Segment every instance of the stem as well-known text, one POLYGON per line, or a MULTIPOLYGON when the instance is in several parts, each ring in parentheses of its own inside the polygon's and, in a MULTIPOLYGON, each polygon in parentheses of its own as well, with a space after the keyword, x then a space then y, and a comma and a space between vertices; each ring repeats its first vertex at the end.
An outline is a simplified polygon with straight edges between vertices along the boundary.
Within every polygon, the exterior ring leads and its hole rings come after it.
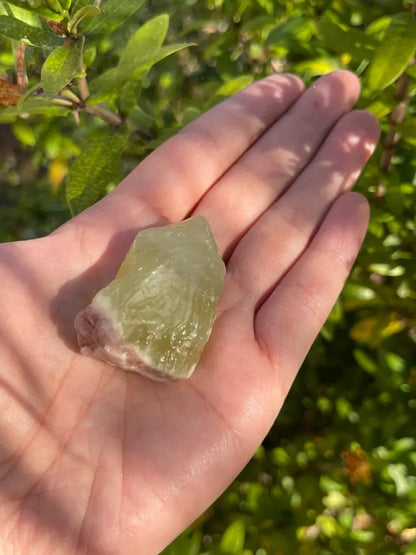
MULTIPOLYGON (((397 126, 401 124, 405 118, 407 106, 410 100, 409 95, 409 89, 410 79, 404 70, 398 81, 395 96, 398 101, 398 103, 391 113, 389 120, 389 124, 385 138, 380 160, 380 169, 384 172, 390 172, 392 166, 391 162, 395 152, 396 146, 400 138, 400 135, 397 130, 397 126)), ((416 18, 416 0, 414 0, 411 8, 411 12, 416 18)), ((409 67, 415 63, 415 59, 413 59, 409 65, 409 67)))
POLYGON ((154 138, 150 133, 144 130, 139 128, 131 122, 120 116, 120 115, 113 112, 112 111, 97 105, 88 105, 80 110, 92 115, 98 117, 107 123, 111 125, 118 126, 127 121, 132 132, 143 142, 147 141, 154 138))
POLYGON ((409 76, 405 73, 403 73, 398 80, 395 96, 399 102, 390 114, 389 125, 386 135, 380 161, 380 168, 383 172, 387 172, 391 171, 391 160, 394 155, 396 146, 401 135, 397 132, 397 126, 401 124, 404 121, 406 113, 406 109, 410 99, 408 94, 410 81, 409 76))
POLYGON ((119 126, 124 121, 121 116, 105 108, 101 107, 97 105, 91 105, 89 106, 85 106, 82 110, 92 115, 96 116, 100 118, 104 121, 110 124, 115 126, 119 126))
POLYGON ((85 76, 77 78, 78 83, 78 87, 81 99, 84 103, 87 100, 90 95, 88 84, 87 80, 85 76))
MULTIPOLYGON (((90 93, 87 80, 85 75, 81 77, 77 79, 80 96, 84 104, 90 95, 90 93)), ((85 69, 83 57, 82 55, 79 66, 79 73, 83 73, 85 74, 85 69)))
POLYGON ((28 79, 25 62, 25 56, 26 44, 20 42, 18 46, 15 51, 15 63, 17 78, 17 85, 21 94, 25 91, 28 85, 28 79))
MULTIPOLYGON (((108 109, 98 105, 85 105, 86 101, 90 95, 87 78, 84 76, 77 79, 79 92, 82 102, 84 106, 80 110, 94 116, 98 117, 110 125, 117 126, 121 125, 126 120, 118 114, 108 109)), ((152 138, 150 134, 145 131, 140 129, 129 121, 129 126, 139 139, 144 142, 152 138)), ((84 73, 85 71, 83 60, 81 60, 79 69, 80 73, 84 73)))

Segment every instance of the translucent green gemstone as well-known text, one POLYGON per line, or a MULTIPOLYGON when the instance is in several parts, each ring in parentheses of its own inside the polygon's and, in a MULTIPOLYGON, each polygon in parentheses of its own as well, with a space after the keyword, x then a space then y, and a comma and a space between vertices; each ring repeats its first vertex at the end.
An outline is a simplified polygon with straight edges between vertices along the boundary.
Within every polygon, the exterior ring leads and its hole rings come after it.
POLYGON ((209 338, 215 318, 225 274, 225 266, 219 254, 207 221, 200 215, 180 223, 149 229, 139 232, 129 250, 114 280, 95 295, 90 305, 77 316, 75 324, 81 352, 131 371, 135 371, 159 380, 165 380, 189 377, 197 365, 204 347, 209 338))

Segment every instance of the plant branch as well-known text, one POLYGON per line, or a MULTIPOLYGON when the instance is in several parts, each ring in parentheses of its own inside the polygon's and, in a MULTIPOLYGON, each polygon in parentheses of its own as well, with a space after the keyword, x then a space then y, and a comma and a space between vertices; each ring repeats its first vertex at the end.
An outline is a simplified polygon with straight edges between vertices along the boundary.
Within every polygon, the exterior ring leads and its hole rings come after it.
POLYGON ((26 44, 20 42, 15 51, 15 63, 17 78, 17 84, 19 92, 23 93, 27 89, 28 83, 28 79, 25 62, 25 56, 26 44))
POLYGON ((84 104, 90 95, 87 79, 85 75, 85 69, 83 57, 82 55, 79 66, 79 72, 84 75, 80 77, 77 79, 80 96, 84 104))
POLYGON ((118 126, 122 124, 124 120, 121 116, 112 111, 97 105, 88 105, 81 109, 91 115, 97 116, 103 120, 111 125, 118 126))
POLYGON ((124 118, 118 114, 110 110, 97 105, 88 105, 83 107, 80 111, 83 111, 91 115, 98 117, 107 123, 114 126, 118 126, 127 121, 132 132, 143 142, 145 142, 153 138, 154 138, 151 134, 144 130, 139 128, 134 124, 124 118))
MULTIPOLYGON (((395 96, 398 101, 398 103, 391 113, 388 127, 384 142, 383 149, 380 160, 380 171, 387 172, 391 171, 391 162, 395 152, 396 146, 400 138, 400 134, 397 130, 397 126, 404 122, 407 106, 409 103, 409 91, 410 79, 405 70, 400 77, 397 83, 395 96)), ((416 0, 414 0, 411 8, 411 12, 416 18, 416 0)), ((409 67, 415 63, 415 59, 413 59, 409 65, 409 67)))
MULTIPOLYGON (((88 83, 86 76, 85 75, 77 78, 79 92, 83 107, 81 107, 79 111, 83 111, 91 115, 98 117, 107 123, 114 126, 118 126, 125 122, 125 118, 114 112, 108 109, 98 105, 87 105, 85 104, 90 95, 88 83)), ((140 129, 129 121, 130 129, 144 142, 152 137, 146 132, 140 129)), ((81 60, 79 68, 80 73, 85 73, 85 69, 83 60, 81 60)))
POLYGON ((383 172, 387 172, 391 171, 391 160, 394 155, 396 146, 399 140, 400 136, 397 130, 397 126, 403 122, 406 114, 406 109, 409 102, 409 86, 410 80, 408 75, 404 72, 400 77, 398 81, 395 95, 398 103, 391 113, 389 121, 389 124, 385 138, 380 161, 380 168, 383 172))

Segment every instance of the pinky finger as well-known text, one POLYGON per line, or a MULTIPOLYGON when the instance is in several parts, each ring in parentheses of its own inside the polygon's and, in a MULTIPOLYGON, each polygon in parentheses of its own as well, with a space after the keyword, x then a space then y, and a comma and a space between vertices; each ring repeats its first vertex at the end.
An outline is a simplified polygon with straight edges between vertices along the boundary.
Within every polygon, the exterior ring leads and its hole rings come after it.
POLYGON ((259 310, 255 319, 255 332, 260 346, 268 356, 278 376, 284 395, 288 392, 299 368, 341 291, 358 252, 366 231, 369 211, 366 199, 357 193, 347 193, 339 198, 333 205, 310 244, 301 257, 278 284, 275 289, 259 310))

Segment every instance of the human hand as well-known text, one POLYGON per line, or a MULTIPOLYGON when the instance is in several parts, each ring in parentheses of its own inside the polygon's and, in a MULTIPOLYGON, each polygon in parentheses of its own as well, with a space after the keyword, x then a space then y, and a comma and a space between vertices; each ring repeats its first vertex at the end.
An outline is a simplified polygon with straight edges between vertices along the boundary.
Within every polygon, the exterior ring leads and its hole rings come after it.
POLYGON ((301 364, 336 299, 358 251, 367 226, 368 210, 365 199, 349 191, 378 139, 378 125, 370 114, 359 111, 348 113, 360 93, 357 77, 341 70, 321 78, 305 93, 301 81, 292 75, 275 75, 259 82, 212 109, 158 149, 133 171, 113 193, 44 239, 0 245, 0 272, 2 317, 0 325, 0 539, 3 553, 58 554, 74 553, 147 555, 157 553, 217 498, 247 462, 272 425, 301 364), (73 318, 115 274, 136 232, 142 228, 180 220, 191 214, 202 214, 209 220, 220 252, 227 262, 227 273, 214 330, 192 379, 167 384, 155 382, 80 355, 75 340, 73 318))

